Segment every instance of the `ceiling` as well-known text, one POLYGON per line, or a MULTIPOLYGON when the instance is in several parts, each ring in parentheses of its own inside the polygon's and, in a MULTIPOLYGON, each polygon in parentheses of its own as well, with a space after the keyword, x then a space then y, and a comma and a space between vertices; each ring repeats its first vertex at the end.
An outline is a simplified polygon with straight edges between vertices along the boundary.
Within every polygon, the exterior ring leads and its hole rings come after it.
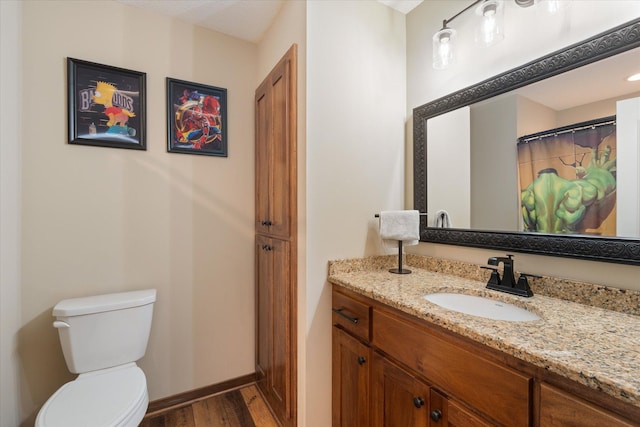
MULTIPOLYGON (((302 1, 300 0, 161 0, 114 0, 119 2, 169 16, 225 34, 255 43, 259 41, 263 34, 269 27, 285 1, 302 1)), ((405 14, 420 4, 424 0, 376 0, 405 14)))
POLYGON ((517 90, 516 92, 532 100, 558 111, 568 109, 606 99, 616 98, 628 94, 640 92, 640 81, 630 82, 626 79, 633 74, 640 72, 640 47, 632 50, 616 55, 553 77, 517 90))

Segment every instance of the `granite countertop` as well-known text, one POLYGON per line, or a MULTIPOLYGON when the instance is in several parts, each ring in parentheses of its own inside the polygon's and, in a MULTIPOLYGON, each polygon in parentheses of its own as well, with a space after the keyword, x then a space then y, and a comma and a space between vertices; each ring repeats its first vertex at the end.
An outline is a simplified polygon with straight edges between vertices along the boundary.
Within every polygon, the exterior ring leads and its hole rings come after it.
MULTIPOLYGON (((427 270, 424 263, 419 268, 407 263, 413 274, 401 275, 388 273, 389 260, 377 256, 378 263, 359 260, 330 262, 328 281, 435 324, 501 351, 634 405, 640 407, 640 316, 587 305, 541 294, 526 298, 485 289, 486 282, 473 277, 480 273, 457 275, 427 270), (449 292, 483 296, 514 304, 537 314, 542 319, 528 322, 514 322, 486 319, 445 309, 424 299, 423 295, 437 292, 449 292)), ((452 268, 437 268, 446 271, 452 268)))

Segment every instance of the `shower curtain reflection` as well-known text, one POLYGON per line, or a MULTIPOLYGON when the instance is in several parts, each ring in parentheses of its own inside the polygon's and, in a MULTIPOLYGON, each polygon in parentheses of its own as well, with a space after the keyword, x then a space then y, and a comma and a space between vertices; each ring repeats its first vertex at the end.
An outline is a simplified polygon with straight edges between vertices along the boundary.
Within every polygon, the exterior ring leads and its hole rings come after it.
POLYGON ((616 236, 616 139, 615 116, 551 130, 519 138, 517 147, 519 184, 523 231, 535 232, 616 236))

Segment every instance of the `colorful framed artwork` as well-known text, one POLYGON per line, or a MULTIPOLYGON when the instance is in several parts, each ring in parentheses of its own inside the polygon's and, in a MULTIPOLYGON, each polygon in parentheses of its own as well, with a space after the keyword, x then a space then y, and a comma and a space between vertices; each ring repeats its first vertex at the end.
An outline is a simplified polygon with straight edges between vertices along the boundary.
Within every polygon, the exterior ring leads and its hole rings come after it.
POLYGON ((228 157, 227 103, 227 89, 167 78, 167 130, 168 152, 228 157))
POLYGON ((69 144, 75 144, 96 146, 146 150, 146 73, 119 68, 71 58, 67 58, 68 96, 68 124, 69 144))

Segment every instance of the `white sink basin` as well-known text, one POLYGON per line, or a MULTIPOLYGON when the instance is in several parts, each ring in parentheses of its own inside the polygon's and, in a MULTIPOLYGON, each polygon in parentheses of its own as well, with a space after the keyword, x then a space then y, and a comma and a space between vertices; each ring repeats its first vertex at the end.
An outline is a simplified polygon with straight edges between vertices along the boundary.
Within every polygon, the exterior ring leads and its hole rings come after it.
POLYGON ((436 293, 423 296, 425 299, 444 308, 467 314, 495 320, 518 321, 527 321, 540 320, 540 317, 529 311, 509 303, 482 297, 463 294, 451 293, 436 293))

